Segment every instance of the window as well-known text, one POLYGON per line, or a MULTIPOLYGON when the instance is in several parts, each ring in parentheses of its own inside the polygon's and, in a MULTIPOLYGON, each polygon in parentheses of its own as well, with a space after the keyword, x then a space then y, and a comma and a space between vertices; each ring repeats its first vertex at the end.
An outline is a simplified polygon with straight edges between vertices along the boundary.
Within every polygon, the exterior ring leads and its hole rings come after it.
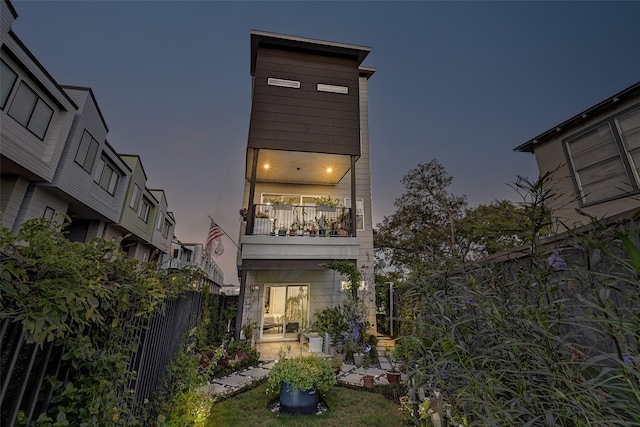
POLYGON ((0 61, 0 109, 4 109, 10 93, 13 88, 15 83, 17 79, 17 75, 4 61, 0 61))
POLYGON ((110 194, 114 196, 117 185, 119 177, 119 173, 117 172, 115 167, 107 160, 103 158, 100 158, 95 181, 106 191, 110 194))
POLYGON ((164 212, 160 212, 159 216, 158 214, 158 219, 156 227, 158 231, 162 231, 162 228, 164 224, 164 212))
POLYGON ((333 85, 323 84, 317 84, 317 91, 326 92, 336 93, 341 94, 348 94, 348 87, 344 86, 333 85))
POLYGON ((586 205, 601 202, 623 196, 638 190, 640 158, 640 108, 635 107, 630 111, 626 111, 565 140, 565 147, 572 169, 578 193, 582 204, 586 205))
POLYGON ((640 107, 620 117, 616 120, 617 124, 625 150, 628 156, 629 162, 633 171, 633 175, 637 183, 640 183, 640 107))
POLYGON ((95 160, 99 145, 97 141, 85 130, 82 137, 75 159, 75 162, 82 166, 85 171, 91 173, 95 160))
POLYGON ((45 209, 43 216, 43 218, 47 219, 52 220, 55 214, 55 209, 52 208, 48 206, 45 209))
POLYGON ((15 96, 9 109, 9 115, 33 133, 43 141, 47 128, 53 115, 53 109, 46 104, 27 84, 21 81, 15 96))
POLYGON ((274 78, 268 78, 267 84, 271 86, 275 86, 293 88, 300 88, 300 82, 298 81, 284 79, 274 78))
POLYGON ((150 215, 151 207, 151 203, 145 198, 143 198, 142 203, 138 212, 138 217, 144 221, 146 223, 148 223, 148 220, 150 215))
POLYGON ((136 184, 134 184, 134 186, 131 197, 129 206, 137 212, 141 198, 142 193, 140 187, 136 184))
POLYGON ((162 231, 162 235, 164 238, 168 238, 169 236, 169 231, 171 228, 171 223, 167 220, 165 218, 164 223, 164 225, 162 231))

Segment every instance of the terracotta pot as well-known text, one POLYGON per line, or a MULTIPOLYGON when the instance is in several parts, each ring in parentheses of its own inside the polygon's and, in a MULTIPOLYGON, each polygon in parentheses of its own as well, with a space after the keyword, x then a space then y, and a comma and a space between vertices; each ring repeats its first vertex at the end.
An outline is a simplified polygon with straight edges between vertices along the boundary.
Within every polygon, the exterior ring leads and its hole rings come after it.
POLYGON ((386 374, 387 381, 390 383, 395 383, 399 382, 401 377, 401 373, 397 371, 387 371, 386 374))
POLYGON ((370 375, 366 375, 362 377, 363 385, 366 388, 372 388, 374 383, 374 377, 370 375))
POLYGON ((344 363, 346 359, 346 353, 336 353, 335 358, 340 360, 344 363))

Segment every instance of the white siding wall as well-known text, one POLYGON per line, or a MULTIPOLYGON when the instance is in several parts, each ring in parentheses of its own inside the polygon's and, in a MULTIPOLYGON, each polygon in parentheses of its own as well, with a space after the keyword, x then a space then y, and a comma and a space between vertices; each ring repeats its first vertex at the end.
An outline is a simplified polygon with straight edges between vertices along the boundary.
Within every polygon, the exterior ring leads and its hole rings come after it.
POLYGON ((264 305, 264 290, 266 285, 284 285, 301 284, 309 286, 309 326, 315 321, 315 312, 327 306, 332 307, 339 305, 343 300, 346 294, 340 288, 343 277, 331 270, 261 270, 259 271, 250 271, 247 276, 247 291, 243 316, 243 323, 254 321, 260 322, 264 305), (253 285, 259 286, 259 291, 250 291, 253 285))
MULTIPOLYGON (((60 214, 66 214, 68 207, 68 203, 44 187, 31 185, 29 188, 23 200, 15 223, 12 231, 15 233, 19 228, 22 223, 31 219, 43 216, 46 208, 51 206, 55 211, 55 215, 60 214)), ((53 218, 60 221, 58 216, 53 218)))
POLYGON ((1 111, 2 119, 1 135, 2 143, 2 154, 49 182, 52 180, 66 141, 74 115, 75 107, 60 91, 37 66, 32 63, 25 53, 14 49, 14 53, 19 56, 25 65, 30 67, 30 71, 40 78, 39 82, 50 90, 50 93, 57 94, 57 101, 65 107, 66 111, 60 109, 51 97, 47 94, 13 61, 3 51, 1 57, 18 75, 18 81, 22 80, 53 109, 53 115, 43 141, 41 140, 7 114, 16 92, 15 86, 9 97, 5 110, 1 111))
POLYGON ((128 183, 128 169, 123 161, 119 157, 106 143, 107 130, 104 125, 98 110, 88 90, 72 89, 65 90, 79 105, 79 109, 73 124, 59 167, 53 182, 58 187, 77 200, 90 207, 110 221, 119 221, 128 183), (113 196, 99 186, 95 179, 100 163, 98 159, 102 156, 108 157, 122 174, 113 196), (75 160, 78 149, 85 130, 98 142, 99 146, 91 173, 87 172, 75 160))
POLYGON ((19 211, 20 207, 25 196, 29 185, 29 181, 26 178, 15 175, 2 175, 0 190, 0 218, 2 226, 12 229, 19 211))

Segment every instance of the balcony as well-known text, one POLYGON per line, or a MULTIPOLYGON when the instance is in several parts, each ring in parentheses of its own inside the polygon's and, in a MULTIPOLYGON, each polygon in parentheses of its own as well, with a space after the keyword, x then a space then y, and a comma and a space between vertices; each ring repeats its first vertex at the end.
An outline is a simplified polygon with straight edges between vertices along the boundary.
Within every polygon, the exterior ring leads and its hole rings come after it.
POLYGON ((307 206, 280 204, 255 204, 255 216, 252 230, 249 223, 246 230, 241 238, 242 248, 242 259, 267 260, 315 260, 338 259, 355 259, 358 255, 360 240, 354 236, 353 228, 351 224, 351 209, 342 207, 307 206))
POLYGON ((355 234, 351 222, 351 209, 343 207, 315 206, 305 206, 286 204, 255 204, 255 217, 252 230, 247 230, 246 234, 253 235, 266 235, 282 237, 288 236, 295 237, 305 236, 310 237, 351 237, 355 234))

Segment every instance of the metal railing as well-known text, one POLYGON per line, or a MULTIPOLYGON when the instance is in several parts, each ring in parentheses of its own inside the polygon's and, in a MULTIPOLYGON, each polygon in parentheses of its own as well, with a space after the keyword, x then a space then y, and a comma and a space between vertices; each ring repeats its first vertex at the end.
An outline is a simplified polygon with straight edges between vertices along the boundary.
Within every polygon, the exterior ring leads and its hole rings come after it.
POLYGON ((346 237, 354 235, 351 220, 351 209, 343 207, 310 206, 281 204, 256 204, 253 230, 247 230, 248 234, 261 235, 294 236, 335 236, 346 237))
MULTIPOLYGON (((19 323, 4 319, 0 324, 0 425, 4 427, 14 427, 19 416, 28 420, 37 418, 39 414, 47 412, 54 394, 54 385, 44 379, 50 376, 62 383, 73 382, 74 372, 70 362, 64 359, 65 350, 62 346, 47 342, 44 346, 26 343, 24 332, 19 323)), ((174 355, 181 351, 180 344, 185 332, 196 326, 199 318, 202 294, 193 292, 167 303, 165 312, 154 315, 146 324, 139 322, 133 333, 124 339, 134 342, 138 342, 136 351, 131 354, 129 363, 130 371, 137 371, 136 379, 130 382, 129 389, 134 390, 136 412, 140 413, 145 401, 151 399, 158 386, 161 375, 174 355)))

